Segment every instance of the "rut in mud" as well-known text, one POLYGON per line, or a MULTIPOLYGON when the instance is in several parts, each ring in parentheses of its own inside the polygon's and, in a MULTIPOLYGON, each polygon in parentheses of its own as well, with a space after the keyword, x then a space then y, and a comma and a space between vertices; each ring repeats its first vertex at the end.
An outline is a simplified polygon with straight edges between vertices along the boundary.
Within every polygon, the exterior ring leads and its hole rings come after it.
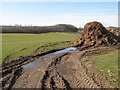
MULTIPOLYGON (((13 88, 54 88, 52 89, 59 88, 69 88, 67 89, 76 88, 107 88, 111 87, 109 83, 95 68, 92 63, 87 56, 91 55, 96 54, 106 53, 112 50, 106 47, 105 48, 101 47, 97 47, 99 48, 93 48, 86 50, 72 53, 68 52, 60 54, 56 54, 54 57, 47 59, 49 60, 44 60, 45 64, 43 67, 39 67, 31 69, 24 69, 22 68, 23 62, 22 62, 18 64, 14 65, 14 67, 8 68, 6 66, 6 70, 4 67, 3 74, 5 77, 4 79, 3 77, 4 87, 13 88), (5 81, 6 80, 8 81, 5 81)), ((43 58, 41 57, 37 57, 39 58, 35 58, 35 61, 39 63, 39 62, 43 61, 43 58)), ((24 62, 25 64, 25 61, 24 62)))

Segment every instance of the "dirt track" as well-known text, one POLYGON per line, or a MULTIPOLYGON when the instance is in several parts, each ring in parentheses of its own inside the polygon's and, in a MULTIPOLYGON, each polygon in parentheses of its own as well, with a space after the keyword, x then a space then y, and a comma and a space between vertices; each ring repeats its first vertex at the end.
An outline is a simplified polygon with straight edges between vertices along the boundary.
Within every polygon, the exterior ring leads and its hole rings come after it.
MULTIPOLYGON (((113 50, 111 49, 105 48, 101 47, 103 48, 93 48, 89 50, 79 51, 81 52, 68 53, 56 54, 56 56, 55 57, 48 60, 44 61, 44 66, 39 67, 31 69, 24 69, 20 66, 13 66, 17 68, 18 69, 11 70, 15 72, 10 74, 12 77, 10 82, 5 85, 6 87, 13 88, 69 88, 67 89, 74 88, 107 88, 111 87, 107 80, 96 70, 93 64, 89 59, 87 56, 95 54, 108 53, 106 52, 113 50)), ((38 62, 38 63, 43 61, 43 57, 39 57, 34 59, 36 60, 34 61, 38 62)), ((10 75, 8 74, 7 74, 8 76, 10 75)))

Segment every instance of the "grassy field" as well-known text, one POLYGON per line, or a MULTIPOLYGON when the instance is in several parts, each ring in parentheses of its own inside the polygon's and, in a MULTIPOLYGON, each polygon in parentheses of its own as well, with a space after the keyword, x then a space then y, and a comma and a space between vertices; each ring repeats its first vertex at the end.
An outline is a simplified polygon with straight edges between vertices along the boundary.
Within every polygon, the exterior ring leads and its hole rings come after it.
POLYGON ((2 59, 1 63, 9 54, 10 59, 9 57, 8 61, 9 61, 17 59, 21 56, 27 56, 33 54, 33 52, 37 49, 42 46, 47 46, 45 45, 49 46, 44 48, 38 53, 40 53, 44 52, 50 49, 57 48, 59 48, 68 46, 70 45, 63 44, 53 45, 54 43, 58 43, 63 42, 70 41, 74 40, 79 37, 80 34, 76 34, 60 33, 45 33, 41 34, 2 34, 2 59))
POLYGON ((114 81, 118 79, 118 50, 114 50, 116 51, 113 51, 107 54, 101 55, 94 55, 90 57, 91 59, 92 60, 93 60, 97 69, 106 77, 108 77, 106 78, 110 81, 111 85, 116 86, 118 86, 118 81, 114 81), (110 70, 112 74, 113 72, 113 76, 110 76, 110 70))

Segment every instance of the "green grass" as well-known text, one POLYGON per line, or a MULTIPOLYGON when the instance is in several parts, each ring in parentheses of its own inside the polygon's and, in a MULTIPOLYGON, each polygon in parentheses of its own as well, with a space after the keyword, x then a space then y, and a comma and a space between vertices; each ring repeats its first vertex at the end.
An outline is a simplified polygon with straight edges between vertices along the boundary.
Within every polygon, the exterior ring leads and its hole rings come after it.
POLYGON ((94 55, 90 57, 91 59, 92 60, 93 60, 97 69, 106 77, 108 77, 106 78, 110 81, 111 85, 116 86, 118 86, 118 82, 114 82, 113 79, 117 80, 118 78, 118 50, 114 50, 116 51, 113 51, 103 55, 94 55), (109 74, 108 70, 110 70, 116 75, 112 77, 110 77, 109 74))
MULTIPOLYGON (((12 54, 10 59, 9 61, 17 59, 21 56, 26 56, 30 55, 38 48, 42 46, 49 45, 56 43, 70 41, 74 40, 79 37, 79 34, 75 34, 61 33, 51 33, 35 34, 15 34, 11 33, 13 34, 2 34, 2 59, 1 63, 3 61, 5 57, 11 54, 12 54), (24 50, 21 49, 23 49, 23 48, 27 48, 24 50), (20 50, 21 50, 23 50, 21 52, 20 50)), ((62 44, 60 45, 56 45, 44 48, 40 53, 44 52, 50 49, 58 48, 67 46, 71 46, 70 45, 62 44)))

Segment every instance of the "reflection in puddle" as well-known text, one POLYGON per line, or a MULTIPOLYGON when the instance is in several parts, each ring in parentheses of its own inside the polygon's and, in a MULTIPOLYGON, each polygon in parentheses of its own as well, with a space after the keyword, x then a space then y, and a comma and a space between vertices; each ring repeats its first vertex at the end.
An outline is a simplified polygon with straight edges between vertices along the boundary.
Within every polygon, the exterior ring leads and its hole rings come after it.
POLYGON ((34 69, 42 67, 46 64, 45 63, 44 61, 34 61, 32 62, 22 66, 23 69, 34 69))
POLYGON ((76 49, 78 48, 72 47, 70 47, 68 48, 54 52, 54 53, 43 56, 43 60, 36 60, 32 62, 22 66, 24 70, 25 69, 34 69, 39 68, 45 66, 45 60, 48 60, 54 57, 56 53, 57 54, 69 52, 80 52, 76 49))
POLYGON ((68 48, 54 52, 54 53, 43 56, 43 60, 47 60, 54 57, 56 53, 57 54, 69 52, 80 52, 76 49, 78 48, 72 47, 70 47, 68 48))
POLYGON ((78 48, 72 47, 71 47, 64 49, 53 53, 53 54, 57 54, 69 52, 80 52, 76 49, 78 48))
POLYGON ((47 60, 54 57, 54 55, 52 54, 48 55, 45 55, 43 59, 43 60, 47 60))

